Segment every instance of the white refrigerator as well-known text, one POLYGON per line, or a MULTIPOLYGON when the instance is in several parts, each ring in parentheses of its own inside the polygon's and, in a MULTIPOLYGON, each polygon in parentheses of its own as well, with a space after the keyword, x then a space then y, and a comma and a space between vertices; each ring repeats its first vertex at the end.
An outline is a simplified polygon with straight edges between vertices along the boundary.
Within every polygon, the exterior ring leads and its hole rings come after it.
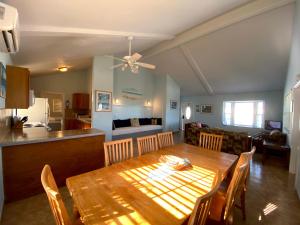
POLYGON ((46 98, 35 98, 35 101, 33 105, 27 109, 18 109, 17 112, 17 116, 20 117, 28 116, 28 121, 24 124, 30 124, 34 125, 41 124, 48 125, 50 112, 49 109, 48 99, 46 98))

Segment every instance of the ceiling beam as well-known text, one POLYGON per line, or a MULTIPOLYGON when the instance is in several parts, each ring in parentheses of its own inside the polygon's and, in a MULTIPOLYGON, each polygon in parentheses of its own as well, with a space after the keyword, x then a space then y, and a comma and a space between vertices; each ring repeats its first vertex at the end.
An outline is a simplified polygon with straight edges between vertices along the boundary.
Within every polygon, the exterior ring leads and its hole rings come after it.
POLYGON ((20 25, 20 30, 24 36, 63 36, 89 36, 93 37, 95 36, 106 37, 104 36, 111 37, 127 37, 132 36, 137 39, 147 39, 168 40, 175 38, 173 37, 175 36, 166 34, 148 33, 143 33, 133 32, 121 31, 107 30, 95 29, 91 29, 72 27, 45 26, 27 25, 22 25, 21 27, 20 25))
POLYGON ((203 86, 207 93, 207 94, 212 95, 214 94, 214 92, 211 86, 207 80, 200 67, 197 62, 188 48, 182 45, 181 44, 180 49, 181 49, 184 56, 190 66, 197 78, 200 82, 202 86, 203 86))
POLYGON ((295 0, 254 0, 242 6, 232 10, 224 14, 214 18, 191 29, 184 32, 178 35, 172 40, 162 42, 154 47, 149 49, 142 52, 145 57, 150 57, 158 54, 164 51, 169 50, 201 37, 234 24, 266 12, 272 10, 279 8, 291 3, 295 2, 295 0))

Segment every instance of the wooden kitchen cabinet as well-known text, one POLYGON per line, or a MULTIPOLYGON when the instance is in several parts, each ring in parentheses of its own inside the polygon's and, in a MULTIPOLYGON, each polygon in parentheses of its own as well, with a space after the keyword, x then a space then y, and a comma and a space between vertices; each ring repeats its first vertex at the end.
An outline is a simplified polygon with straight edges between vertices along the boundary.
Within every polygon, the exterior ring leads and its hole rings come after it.
POLYGON ((72 103, 72 108, 76 110, 89 110, 89 94, 83 93, 75 93, 73 94, 72 103))
POLYGON ((6 90, 6 94, 5 107, 11 109, 16 108, 21 109, 25 109, 29 108, 29 100, 30 78, 30 73, 29 69, 25 68, 7 65, 6 68, 6 75, 7 79, 6 86, 7 84, 6 90))

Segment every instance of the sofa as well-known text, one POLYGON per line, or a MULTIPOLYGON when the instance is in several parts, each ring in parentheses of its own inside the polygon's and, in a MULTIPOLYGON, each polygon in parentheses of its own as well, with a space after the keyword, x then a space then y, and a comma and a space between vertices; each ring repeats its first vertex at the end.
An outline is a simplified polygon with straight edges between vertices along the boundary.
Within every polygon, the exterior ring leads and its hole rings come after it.
POLYGON ((224 152, 239 155, 243 152, 249 151, 251 148, 251 138, 248 134, 244 132, 240 132, 228 131, 222 129, 216 128, 210 128, 206 125, 205 125, 195 122, 191 123, 189 123, 185 124, 185 126, 184 139, 185 143, 194 145, 198 146, 199 144, 199 140, 200 134, 201 132, 210 133, 221 135, 223 135, 223 138, 221 151, 224 152))
POLYGON ((112 129, 113 129, 112 134, 112 139, 115 140, 132 137, 137 137, 149 135, 157 133, 162 131, 163 127, 162 126, 162 118, 130 118, 132 119, 127 119, 119 120, 121 119, 113 120, 112 129))

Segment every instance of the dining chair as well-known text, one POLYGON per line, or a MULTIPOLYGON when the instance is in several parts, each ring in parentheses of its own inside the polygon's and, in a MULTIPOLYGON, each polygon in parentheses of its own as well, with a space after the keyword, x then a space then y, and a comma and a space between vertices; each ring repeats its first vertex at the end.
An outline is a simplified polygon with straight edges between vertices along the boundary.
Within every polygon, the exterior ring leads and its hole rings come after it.
POLYGON ((155 135, 151 135, 149 136, 141 137, 137 138, 138 149, 139 155, 140 156, 145 153, 155 151, 159 150, 158 149, 158 145, 157 136, 155 135))
POLYGON ((220 171, 217 171, 212 184, 212 188, 211 191, 204 195, 198 198, 197 197, 196 203, 193 210, 191 215, 188 221, 188 225, 202 225, 206 224, 207 216, 209 215, 211 202, 214 196, 218 190, 222 179, 222 175, 220 171))
POLYGON ((239 189, 242 184, 242 180, 246 172, 247 166, 248 166, 247 162, 243 164, 236 167, 232 178, 228 188, 226 192, 218 191, 214 196, 212 200, 210 210, 210 214, 208 220, 208 224, 224 224, 228 225, 233 223, 233 217, 232 213, 236 199, 237 193, 239 189))
POLYGON ((240 205, 236 204, 235 206, 240 209, 241 209, 243 218, 245 221, 246 217, 246 206, 245 199, 247 188, 248 180, 250 172, 250 161, 251 161, 256 150, 256 149, 255 145, 250 152, 245 152, 241 154, 237 164, 236 166, 239 166, 245 163, 247 163, 247 166, 246 171, 243 178, 242 177, 241 185, 238 191, 238 195, 240 196, 240 205))
POLYGON ((204 148, 206 149, 220 152, 221 150, 222 145, 223 135, 219 135, 202 132, 200 134, 199 143, 199 147, 204 148))
POLYGON ((127 139, 119 140, 107 142, 104 143, 105 159, 105 166, 108 166, 115 163, 119 162, 124 161, 133 157, 133 142, 132 138, 127 139))
POLYGON ((162 132, 164 133, 159 133, 157 134, 159 147, 160 148, 166 147, 174 145, 173 134, 172 132, 162 132))
POLYGON ((57 225, 83 225, 83 224, 79 218, 72 220, 69 215, 67 211, 57 186, 53 175, 51 169, 49 165, 45 165, 42 171, 41 176, 41 182, 44 189, 47 195, 50 206, 51 209, 57 225))

